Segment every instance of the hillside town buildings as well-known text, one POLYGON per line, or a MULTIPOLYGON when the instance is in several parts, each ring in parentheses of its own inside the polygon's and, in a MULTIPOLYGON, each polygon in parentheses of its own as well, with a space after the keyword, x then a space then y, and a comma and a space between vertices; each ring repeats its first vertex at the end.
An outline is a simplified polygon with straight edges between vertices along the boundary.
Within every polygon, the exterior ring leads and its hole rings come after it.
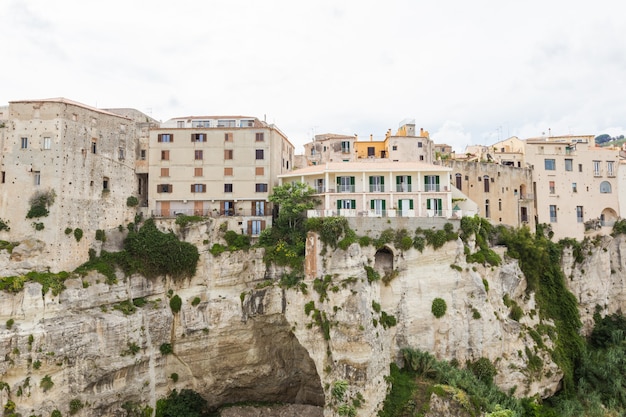
POLYGON ((230 229, 256 237, 270 223, 278 208, 270 205, 271 188, 283 182, 302 181, 313 187, 321 204, 307 215, 376 218, 454 218, 477 214, 496 224, 533 227, 546 223, 556 239, 569 236, 579 239, 599 233, 608 233, 614 222, 626 212, 626 200, 619 191, 626 183, 624 160, 619 149, 596 147, 592 136, 553 136, 525 139, 512 137, 490 145, 473 145, 457 155, 448 144, 435 144, 426 130, 417 128, 414 120, 403 120, 395 131, 387 130, 382 139, 327 133, 304 145, 304 155, 297 155, 293 144, 278 127, 251 116, 193 116, 173 118, 161 123, 134 109, 99 109, 63 98, 13 101, 0 109, 0 239, 16 241, 29 240, 44 247, 52 270, 70 269, 85 261, 90 249, 100 248, 95 231, 123 230, 138 211, 147 216, 171 217, 183 214, 226 218, 230 229), (35 198, 45 196, 49 205, 46 215, 27 217, 35 198), (130 196, 138 200, 138 208, 126 205, 130 196))

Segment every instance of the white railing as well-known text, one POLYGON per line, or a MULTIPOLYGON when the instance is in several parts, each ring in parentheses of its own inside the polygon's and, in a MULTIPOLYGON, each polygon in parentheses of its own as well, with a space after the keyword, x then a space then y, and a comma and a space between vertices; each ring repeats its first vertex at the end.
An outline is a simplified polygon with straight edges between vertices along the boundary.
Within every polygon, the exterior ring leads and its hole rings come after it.
POLYGON ((469 216, 476 214, 470 211, 452 210, 424 210, 421 214, 416 210, 366 210, 344 209, 335 209, 333 210, 307 210, 307 217, 331 217, 335 216, 352 217, 363 217, 376 218, 405 217, 409 218, 420 217, 426 218, 431 217, 456 218, 460 218, 464 215, 469 216))

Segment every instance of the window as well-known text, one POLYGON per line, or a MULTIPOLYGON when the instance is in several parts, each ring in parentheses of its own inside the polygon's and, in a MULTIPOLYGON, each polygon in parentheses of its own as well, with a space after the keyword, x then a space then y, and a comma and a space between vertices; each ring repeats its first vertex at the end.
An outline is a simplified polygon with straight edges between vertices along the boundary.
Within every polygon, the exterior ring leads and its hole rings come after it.
POLYGON ((614 170, 614 161, 607 161, 607 176, 613 176, 615 175, 614 170))
POLYGON ((577 222, 580 223, 584 222, 583 221, 583 206, 577 206, 576 209, 577 222))
POLYGON ((227 160, 232 160, 233 158, 233 150, 231 149, 226 149, 228 150, 224 150, 224 159, 227 160))
POLYGON ((224 184, 224 192, 227 193, 232 193, 233 191, 233 184, 231 183, 227 184, 224 184))
POLYGON ((26 149, 28 145, 28 138, 24 137, 22 137, 21 140, 21 149, 26 149))
POLYGON ((261 233, 262 229, 261 224, 262 226, 262 221, 260 220, 251 220, 250 223, 250 234, 253 235, 258 235, 261 233))
POLYGON ((500 198, 498 201, 498 210, 501 211, 502 211, 502 201, 500 198))
POLYGON ((232 201, 224 201, 221 203, 222 213, 223 214, 227 216, 234 215, 234 202, 232 201))
POLYGON ((192 127, 195 128, 205 128, 211 127, 211 123, 210 120, 196 120, 192 121, 192 127))
POLYGON ((486 199, 485 202, 485 216, 486 218, 490 218, 490 203, 489 199, 486 199))
POLYGON ((39 186, 41 183, 41 178, 40 171, 34 171, 34 185, 39 186))
POLYGON ((551 194, 555 194, 555 182, 553 181, 549 181, 549 193, 551 194))
POLYGON ((191 141, 194 142, 206 142, 206 134, 202 133, 197 133, 199 134, 192 134, 191 137, 191 141))
POLYGON ((556 205, 550 205, 549 208, 550 222, 552 223, 556 223, 557 221, 557 209, 556 205))
POLYGON ((158 184, 157 187, 157 193, 171 193, 173 188, 171 184, 158 184))
POLYGON ((263 142, 264 140, 264 133, 262 132, 258 132, 255 134, 255 138, 256 142, 263 142))
POLYGON ((264 174, 264 167, 255 167, 255 175, 259 176, 263 176, 264 174))
POLYGON ((44 137, 43 140, 43 149, 46 150, 50 150, 51 148, 51 138, 49 137, 44 137))
POLYGON ((256 155, 256 160, 263 160, 264 158, 264 150, 262 149, 257 149, 255 153, 256 155))
POLYGON ((268 188, 268 184, 261 183, 257 183, 256 185, 255 183, 255 192, 267 192, 268 188))
POLYGON ((610 183, 607 181, 602 181, 600 185, 600 193, 610 193, 612 192, 612 188, 610 183))
POLYGON ((355 177, 351 176, 338 176, 337 179, 337 192, 354 192, 355 190, 355 177))
POLYGON ((370 201, 370 209, 374 211, 375 214, 380 215, 384 214, 386 211, 386 201, 383 199, 374 199, 370 201))
POLYGON ((489 176, 486 176, 486 174, 483 178, 484 188, 484 192, 490 192, 489 180, 489 176))
POLYGON ((555 159, 544 159, 544 164, 545 170, 555 170, 555 159))
POLYGON ((384 177, 382 176, 370 176, 369 179, 369 191, 372 192, 384 192, 384 177))
POLYGON ((191 192, 194 193, 201 193, 206 192, 206 184, 191 184, 191 192))
POLYGON ((1 183, 5 183, 6 179, 6 173, 5 171, 1 171, 1 183))
POLYGON ((424 191, 439 191, 439 187, 440 183, 438 175, 427 175, 425 176, 424 177, 424 191))
POLYGON ((224 176, 232 176, 233 174, 233 168, 231 167, 225 167, 224 170, 224 176))
POLYGON ((573 193, 577 193, 577 183, 572 183, 572 191, 573 193))
POLYGON ((194 153, 194 159, 197 160, 202 160, 203 158, 203 151, 201 150, 195 150, 194 153))
POLYGON ((109 178, 107 177, 103 177, 103 190, 105 191, 109 191, 109 178))
POLYGON ((367 150, 367 156, 370 157, 374 157, 375 155, 375 147, 368 147, 367 150))
POLYGON ((427 209, 429 212, 429 216, 441 216, 443 215, 442 208, 442 199, 432 198, 430 198, 426 200, 427 205, 427 209))
POLYGON ((403 175, 405 176, 396 176, 396 191, 399 192, 410 192, 412 191, 411 182, 411 176, 407 175, 403 175))
POLYGON ((232 142, 233 140, 233 133, 231 132, 224 134, 224 138, 225 142, 232 142))
POLYGON ((159 176, 164 177, 169 177, 169 168, 161 168, 161 173, 160 173, 161 175, 159 176))
POLYGON ((423 143, 422 142, 418 142, 418 148, 422 148, 423 147, 423 143))
POLYGON ((198 167, 194 168, 194 176, 197 177, 202 177, 203 175, 203 168, 201 167, 198 167))
POLYGON ((350 151, 350 142, 348 141, 341 141, 341 152, 344 153, 349 153, 350 151))
POLYGON ((173 142, 173 134, 158 134, 158 142, 167 143, 173 142))
POLYGON ((393 151, 397 151, 397 145, 393 145, 392 148, 393 151))
POLYGON ((578 164, 578 170, 579 172, 583 172, 583 168, 582 164, 578 164))
POLYGON ((420 161, 424 161, 424 155, 420 155, 419 158, 420 161))
POLYGON ((146 151, 145 149, 141 149, 140 152, 140 160, 146 160, 146 151))
POLYGON ((339 199, 341 200, 337 200, 337 206, 338 210, 345 209, 356 209, 356 200, 350 199, 339 199))
POLYGON ((565 171, 572 171, 573 169, 573 160, 571 159, 565 159, 565 171))
POLYGON ((593 175, 596 176, 600 176, 600 161, 593 161, 593 175))
POLYGON ((184 128, 185 126, 185 122, 183 121, 177 121, 177 128, 184 128))
POLYGON ((265 214, 265 201, 253 201, 252 203, 252 207, 254 215, 259 216, 264 216, 265 214))
POLYGON ((161 160, 169 160, 170 158, 170 151, 168 150, 162 150, 161 153, 161 160))
POLYGON ((120 160, 124 160, 125 158, 125 149, 121 147, 119 147, 118 150, 118 159, 120 160))

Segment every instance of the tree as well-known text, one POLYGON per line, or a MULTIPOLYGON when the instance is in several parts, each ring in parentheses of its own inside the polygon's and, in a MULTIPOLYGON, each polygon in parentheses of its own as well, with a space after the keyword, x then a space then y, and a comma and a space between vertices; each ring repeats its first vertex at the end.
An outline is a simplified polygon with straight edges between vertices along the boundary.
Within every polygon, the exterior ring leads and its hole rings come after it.
POLYGON ((184 389, 179 393, 174 389, 167 398, 159 399, 156 406, 156 417, 198 417, 203 416, 208 402, 196 392, 188 389, 184 389))
POLYGON ((279 186, 273 188, 272 194, 269 198, 270 201, 278 205, 279 209, 278 216, 275 225, 280 228, 297 229, 302 228, 304 220, 306 217, 306 211, 314 208, 317 203, 313 196, 316 191, 307 184, 299 182, 293 184, 289 183, 279 186))
POLYGON ((611 141, 612 139, 610 135, 606 134, 601 134, 595 138, 595 142, 596 144, 600 144, 611 141))

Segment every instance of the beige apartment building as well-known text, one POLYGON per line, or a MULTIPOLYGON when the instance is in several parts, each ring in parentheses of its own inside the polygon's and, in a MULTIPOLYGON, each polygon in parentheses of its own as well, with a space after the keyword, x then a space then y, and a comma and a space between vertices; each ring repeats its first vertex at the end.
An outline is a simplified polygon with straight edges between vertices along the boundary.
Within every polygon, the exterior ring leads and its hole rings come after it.
POLYGON ((148 183, 148 205, 153 216, 170 216, 178 214, 193 214, 207 216, 239 216, 243 231, 256 236, 265 226, 265 222, 272 212, 268 200, 272 187, 278 184, 278 176, 293 169, 294 148, 285 135, 274 125, 265 123, 254 117, 234 116, 195 116, 170 119, 150 132, 148 183))
POLYGON ((558 136, 529 139, 525 140, 525 161, 533 167, 533 193, 536 197, 537 222, 550 225, 556 239, 567 237, 582 239, 586 236, 598 233, 609 234, 619 212, 618 169, 620 162, 619 149, 595 147, 594 136, 588 136, 558 136))
POLYGON ((417 162, 391 162, 373 159, 354 162, 329 162, 304 168, 280 175, 281 182, 303 182, 315 189, 321 205, 308 213, 309 217, 316 216, 374 217, 436 217, 459 218, 464 214, 474 215, 475 213, 463 213, 463 207, 453 204, 450 183, 450 168, 417 162))
POLYGON ((0 231, 0 239, 15 241, 33 239, 45 243, 46 262, 52 271, 72 269, 88 259, 88 250, 94 243, 96 229, 109 230, 133 221, 134 209, 126 206, 128 196, 137 195, 137 182, 134 169, 135 155, 138 149, 137 126, 133 119, 108 111, 95 108, 63 98, 11 101, 8 107, 3 107, 0 134, 2 153, 0 157, 0 218, 9 224, 10 230, 0 231), (37 194, 55 195, 47 216, 27 219, 31 198, 37 194), (73 233, 77 228, 84 233, 78 242, 73 233))

